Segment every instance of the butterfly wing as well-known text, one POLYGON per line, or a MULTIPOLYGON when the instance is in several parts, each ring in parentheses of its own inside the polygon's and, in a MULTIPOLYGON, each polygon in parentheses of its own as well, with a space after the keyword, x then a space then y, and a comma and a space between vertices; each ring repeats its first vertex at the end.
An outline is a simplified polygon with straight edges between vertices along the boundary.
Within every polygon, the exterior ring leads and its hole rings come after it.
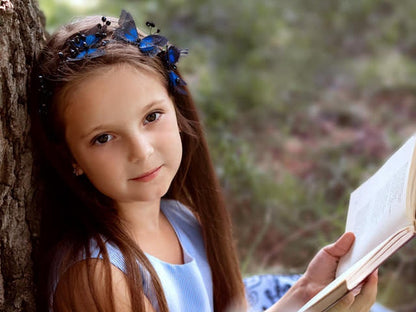
POLYGON ((177 92, 182 94, 186 94, 185 90, 181 87, 186 86, 186 82, 177 75, 174 71, 170 70, 168 74, 169 76, 169 84, 171 88, 177 92))
POLYGON ((82 51, 81 51, 74 57, 68 57, 67 60, 72 62, 75 61, 79 61, 84 59, 85 58, 91 59, 94 58, 101 56, 105 54, 105 51, 101 49, 95 48, 89 48, 91 49, 86 49, 82 51))
POLYGON ((102 49, 95 48, 93 49, 89 49, 87 52, 87 57, 90 58, 94 58, 99 57, 105 54, 105 51, 102 49))
POLYGON ((120 27, 115 30, 114 35, 115 38, 121 40, 131 43, 137 44, 138 40, 139 42, 139 37, 135 23, 131 14, 127 12, 123 9, 119 19, 119 25, 120 27))
POLYGON ((91 34, 86 37, 85 42, 88 48, 89 47, 93 47, 101 41, 101 38, 98 36, 94 34, 91 34))
POLYGON ((170 46, 167 52, 167 62, 169 65, 173 65, 178 62, 181 53, 180 49, 179 49, 174 46, 170 46))
POLYGON ((141 40, 139 46, 140 51, 145 54, 151 56, 155 56, 168 42, 167 38, 164 37, 159 35, 148 35, 141 40))
POLYGON ((186 49, 180 49, 174 46, 170 46, 167 51, 166 54, 165 58, 167 65, 171 67, 172 68, 174 68, 176 63, 177 63, 181 55, 188 54, 188 50, 186 49))

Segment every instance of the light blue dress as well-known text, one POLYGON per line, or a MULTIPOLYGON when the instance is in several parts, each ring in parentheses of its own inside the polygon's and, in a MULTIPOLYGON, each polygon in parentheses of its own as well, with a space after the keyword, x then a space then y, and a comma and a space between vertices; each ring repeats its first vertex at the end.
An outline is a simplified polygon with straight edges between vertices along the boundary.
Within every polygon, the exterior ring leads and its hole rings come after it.
MULTIPOLYGON (((207 259, 201 231, 199 223, 189 209, 177 201, 171 200, 161 200, 161 210, 172 226, 176 233, 183 250, 184 258, 184 264, 177 265, 164 262, 146 253, 146 255, 153 266, 161 282, 170 312, 178 312, 213 311, 213 290, 211 272, 207 259)), ((123 257, 120 251, 114 246, 107 242, 107 249, 110 261, 115 266, 125 273, 125 267, 123 257)), ((152 304, 156 311, 158 310, 157 301, 152 288, 149 284, 149 276, 142 272, 145 281, 143 287, 145 294, 152 304)), ((92 243, 91 248, 92 258, 100 257, 98 248, 92 243)))
MULTIPOLYGON (((146 253, 146 255, 153 266, 161 282, 170 312, 193 312, 198 311, 209 312, 213 311, 213 289, 211 271, 208 263, 201 230, 199 223, 191 211, 183 205, 177 201, 171 200, 161 200, 161 210, 172 226, 176 233, 183 250, 184 260, 184 264, 177 265, 164 262, 146 253)), ((106 246, 110 262, 122 271, 126 273, 124 258, 121 252, 116 246, 107 241, 106 246)), ((57 273, 59 267, 60 261, 58 254, 52 266, 50 278, 50 290, 49 311, 53 311, 53 296, 59 281, 59 277, 57 273)), ((143 288, 145 294, 152 304, 157 312, 158 308, 156 297, 150 282, 150 274, 142 268, 143 288)), ((90 247, 91 258, 102 258, 98 247, 95 240, 91 240, 90 247)), ((83 252, 74 262, 81 261, 87 258, 83 252)))

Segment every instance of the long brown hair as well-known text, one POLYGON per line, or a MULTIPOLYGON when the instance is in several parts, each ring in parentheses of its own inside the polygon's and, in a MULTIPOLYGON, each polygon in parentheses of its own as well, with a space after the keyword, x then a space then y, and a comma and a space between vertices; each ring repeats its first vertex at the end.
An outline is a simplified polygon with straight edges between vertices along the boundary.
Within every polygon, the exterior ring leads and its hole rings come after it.
MULTIPOLYGON (((106 278, 111 284, 110 263, 103 237, 115 244, 124 256, 126 267, 126 276, 130 294, 131 304, 134 310, 144 311, 142 276, 137 265, 137 260, 150 273, 152 285, 157 296, 159 312, 169 311, 160 281, 152 266, 142 251, 127 234, 122 225, 111 199, 98 192, 85 176, 76 178, 72 173, 72 159, 63 134, 63 124, 59 112, 65 104, 65 93, 75 91, 77 83, 81 83, 83 79, 105 67, 124 63, 157 74, 168 88, 168 74, 159 58, 142 55, 137 47, 123 43, 112 41, 104 47, 106 53, 99 57, 72 62, 65 62, 58 56, 58 52, 63 51, 69 38, 79 32, 84 33, 96 25, 100 17, 87 17, 63 27, 51 36, 38 58, 38 67, 32 83, 32 130, 35 156, 38 166, 35 175, 38 181, 37 200, 42 209, 40 264, 42 274, 46 274, 51 259, 63 241, 70 241, 61 268, 62 272, 80 252, 86 252, 88 259, 91 239, 95 239, 101 251, 106 269, 106 278), (46 104, 47 112, 38 113, 40 104, 45 104, 45 91, 38 91, 46 85, 39 86, 38 79, 39 74, 47 79, 46 87, 52 92, 46 104)), ((183 146, 183 155, 180 167, 167 193, 164 197, 180 201, 192 210, 201 224, 208 260, 211 268, 214 294, 214 310, 222 312, 234 305, 245 309, 245 296, 231 229, 231 222, 222 197, 220 187, 209 154, 207 145, 196 109, 189 92, 185 86, 185 94, 169 91, 174 103, 183 146)), ((40 287, 41 306, 45 307, 48 300, 48 288, 45 282, 40 287)), ((112 19, 112 25, 107 28, 107 38, 111 37, 117 23, 117 19, 112 19)), ((115 310, 110 286, 106 286, 109 293, 110 306, 115 310)), ((41 276, 40 281, 47 280, 41 276)), ((102 307, 96 306, 99 311, 102 307)))

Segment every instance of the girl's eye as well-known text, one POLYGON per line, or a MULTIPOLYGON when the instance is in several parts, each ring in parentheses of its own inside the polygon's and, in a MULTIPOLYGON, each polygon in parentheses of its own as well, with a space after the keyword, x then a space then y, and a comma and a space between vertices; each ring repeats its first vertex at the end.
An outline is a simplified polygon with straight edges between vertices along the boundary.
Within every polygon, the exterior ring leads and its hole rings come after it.
POLYGON ((149 114, 145 117, 145 124, 153 122, 159 119, 161 115, 161 113, 157 112, 153 112, 149 114))
POLYGON ((99 144, 98 145, 104 144, 111 140, 112 138, 113 137, 109 134, 104 134, 100 135, 93 140, 94 145, 95 144, 99 144))

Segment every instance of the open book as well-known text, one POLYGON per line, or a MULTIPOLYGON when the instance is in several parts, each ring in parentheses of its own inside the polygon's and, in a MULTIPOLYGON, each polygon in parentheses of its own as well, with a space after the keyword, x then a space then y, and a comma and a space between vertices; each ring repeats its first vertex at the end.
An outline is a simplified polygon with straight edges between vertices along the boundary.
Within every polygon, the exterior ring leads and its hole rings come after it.
POLYGON ((349 252, 340 261, 337 272, 337 278, 314 297, 304 306, 298 312, 321 312, 327 309, 348 292, 356 287, 389 257, 413 237, 416 233, 416 135, 414 135, 398 150, 386 162, 376 173, 351 194, 347 218, 346 231, 355 233, 356 238, 355 243, 349 252))

